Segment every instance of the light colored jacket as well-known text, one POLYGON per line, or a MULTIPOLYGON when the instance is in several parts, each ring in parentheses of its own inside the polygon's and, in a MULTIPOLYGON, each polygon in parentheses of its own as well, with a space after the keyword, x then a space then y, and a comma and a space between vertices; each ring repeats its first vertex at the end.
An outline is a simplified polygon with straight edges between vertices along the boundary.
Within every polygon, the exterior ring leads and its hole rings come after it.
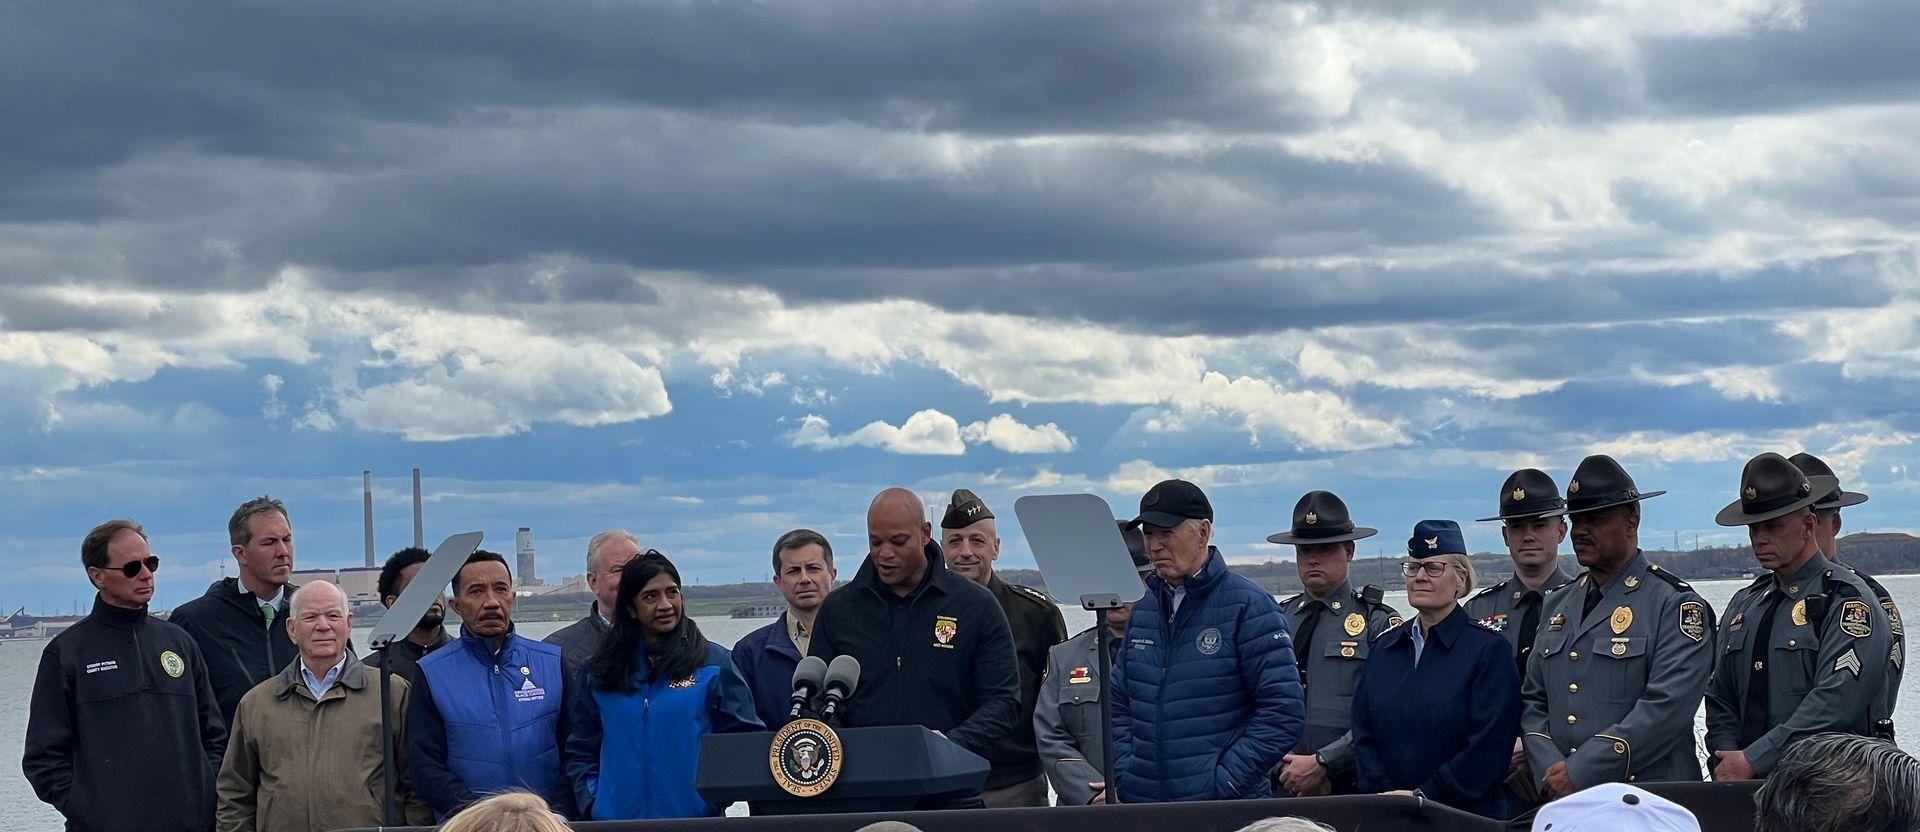
MULTIPOLYGON (((217 779, 217 832, 313 832, 382 825, 385 787, 378 676, 359 661, 349 658, 336 682, 316 701, 303 678, 299 661, 247 692, 237 707, 225 758, 217 779)), ((432 812, 410 791, 405 774, 405 712, 410 694, 406 679, 392 677, 390 727, 395 733, 396 764, 400 772, 396 803, 403 824, 432 825, 432 812)))

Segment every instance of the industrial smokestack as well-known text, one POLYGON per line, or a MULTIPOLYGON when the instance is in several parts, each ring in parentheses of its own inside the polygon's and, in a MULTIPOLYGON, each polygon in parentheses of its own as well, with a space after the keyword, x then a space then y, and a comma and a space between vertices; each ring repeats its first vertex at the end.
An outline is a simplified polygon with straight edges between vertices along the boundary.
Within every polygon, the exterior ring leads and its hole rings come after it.
POLYGON ((424 548, 424 537, 422 504, 421 471, 418 467, 412 469, 413 501, 413 546, 417 548, 424 548))
POLYGON ((373 512, 373 498, 371 470, 363 470, 363 511, 364 519, 365 567, 371 567, 375 566, 375 554, 373 512))
POLYGON ((522 586, 541 586, 535 570, 535 552, 531 527, 520 527, 517 532, 516 541, 516 562, 518 582, 522 586))

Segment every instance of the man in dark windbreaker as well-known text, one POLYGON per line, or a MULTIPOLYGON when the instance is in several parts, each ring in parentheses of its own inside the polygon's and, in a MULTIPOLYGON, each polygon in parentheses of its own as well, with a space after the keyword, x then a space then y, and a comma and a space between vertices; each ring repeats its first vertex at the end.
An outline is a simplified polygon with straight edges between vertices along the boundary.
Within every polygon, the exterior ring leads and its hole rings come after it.
POLYGON ((230 517, 228 529, 232 553, 238 568, 237 576, 214 582, 202 597, 179 606, 169 619, 193 637, 206 661, 224 725, 230 722, 241 698, 255 686, 278 675, 299 655, 284 626, 292 592, 298 588, 290 584, 294 555, 293 533, 284 503, 264 495, 241 504, 230 517))
POLYGON ((1148 592, 1135 607, 1114 669, 1112 718, 1115 761, 1113 784, 1122 803, 1133 803, 1269 797, 1272 792, 1268 774, 1299 741, 1305 728, 1304 701, 1291 640, 1281 608, 1266 590, 1227 569, 1223 556, 1211 545, 1213 511, 1200 488, 1180 479, 1160 482, 1143 497, 1134 526, 1140 526, 1156 573, 1148 578, 1148 592))
POLYGON ((159 559, 151 554, 143 528, 131 520, 112 520, 89 531, 81 547, 83 564, 98 593, 91 614, 46 644, 33 689, 21 769, 38 797, 66 817, 68 832, 210 832, 214 827, 214 784, 227 738, 209 681, 206 665, 193 639, 176 626, 147 614, 159 559))
MULTIPOLYGON (((916 724, 932 729, 977 755, 1013 733, 1020 708, 1019 677, 1009 624, 999 603, 987 589, 948 570, 919 497, 904 489, 888 489, 875 498, 868 511, 869 554, 850 583, 831 593, 817 615, 808 654, 828 661, 845 654, 860 660, 861 678, 841 721, 849 727, 916 724)), ((963 808, 983 805, 978 798, 922 808, 963 808)))

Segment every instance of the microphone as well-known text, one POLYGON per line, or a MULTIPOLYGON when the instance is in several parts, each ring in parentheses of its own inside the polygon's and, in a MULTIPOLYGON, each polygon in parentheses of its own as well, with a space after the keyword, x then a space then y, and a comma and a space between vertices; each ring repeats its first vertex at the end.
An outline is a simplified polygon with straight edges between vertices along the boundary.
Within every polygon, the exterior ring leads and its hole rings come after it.
POLYGON ((841 655, 832 660, 828 666, 824 681, 823 705, 820 711, 820 720, 830 722, 837 717, 840 708, 856 689, 861 671, 859 661, 850 655, 841 655))
POLYGON ((799 662, 792 677, 792 693, 789 719, 798 719, 811 701, 820 691, 823 679, 828 674, 828 664, 819 657, 808 656, 799 662))

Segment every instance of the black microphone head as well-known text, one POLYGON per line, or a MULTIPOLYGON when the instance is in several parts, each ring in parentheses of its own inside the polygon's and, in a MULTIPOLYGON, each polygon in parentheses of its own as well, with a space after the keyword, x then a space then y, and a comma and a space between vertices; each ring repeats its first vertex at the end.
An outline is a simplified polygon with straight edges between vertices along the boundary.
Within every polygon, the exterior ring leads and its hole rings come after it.
POLYGON ((858 660, 848 654, 836 657, 828 666, 825 676, 825 686, 827 690, 840 689, 844 696, 850 696, 857 687, 861 669, 858 660))
POLYGON ((819 657, 808 656, 798 663, 792 677, 792 689, 797 690, 803 687, 813 691, 818 691, 829 669, 828 663, 819 657))

